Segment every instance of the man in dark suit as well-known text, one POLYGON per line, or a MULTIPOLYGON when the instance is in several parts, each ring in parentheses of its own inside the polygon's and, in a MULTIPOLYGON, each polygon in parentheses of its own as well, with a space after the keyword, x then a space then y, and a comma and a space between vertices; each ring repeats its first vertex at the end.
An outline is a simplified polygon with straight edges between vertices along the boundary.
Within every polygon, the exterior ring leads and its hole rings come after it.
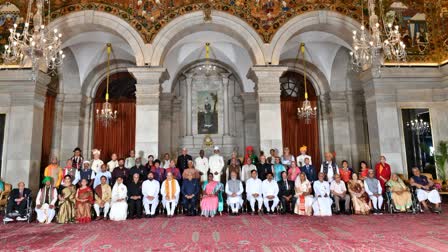
POLYGON ((183 174, 184 169, 188 168, 188 161, 191 160, 192 162, 192 157, 186 153, 188 153, 188 152, 186 148, 183 148, 180 156, 178 156, 177 161, 177 167, 180 171, 180 174, 183 174))
POLYGON ((317 180, 316 175, 316 169, 312 164, 311 166, 309 158, 305 158, 305 164, 304 166, 300 168, 302 173, 305 173, 308 180, 309 181, 312 183, 316 180, 317 180))
POLYGON ((10 194, 7 206, 7 215, 4 220, 7 221, 13 221, 13 219, 9 216, 8 215, 12 213, 16 210, 20 213, 16 220, 19 221, 23 221, 27 220, 26 213, 27 215, 27 200, 31 201, 31 190, 27 188, 25 188, 25 183, 23 182, 19 182, 18 184, 18 188, 13 189, 10 194))
POLYGON ((282 206, 282 214, 287 213, 292 213, 291 208, 292 210, 291 205, 295 204, 294 196, 295 192, 294 186, 294 182, 290 181, 288 181, 287 177, 288 177, 286 172, 284 170, 281 174, 282 178, 282 180, 278 182, 279 191, 278 196, 282 206))

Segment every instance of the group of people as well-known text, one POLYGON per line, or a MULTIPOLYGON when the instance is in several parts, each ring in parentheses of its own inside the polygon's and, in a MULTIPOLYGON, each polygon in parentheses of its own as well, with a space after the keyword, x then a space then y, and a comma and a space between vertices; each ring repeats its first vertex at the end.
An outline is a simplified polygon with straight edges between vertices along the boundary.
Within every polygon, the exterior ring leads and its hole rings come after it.
MULTIPOLYGON (((215 146, 213 155, 207 158, 203 149, 194 161, 185 147, 175 161, 171 159, 169 154, 165 154, 162 160, 155 159, 151 154, 146 158, 135 156, 135 152, 131 150, 127 159, 119 158, 114 153, 107 164, 100 159, 100 151, 95 148, 92 152, 93 159, 89 161, 83 159, 80 148, 75 148, 73 157, 67 160, 65 168, 59 167, 57 158, 53 158, 44 172, 43 186, 38 192, 35 202, 35 212, 40 223, 51 223, 55 215, 58 223, 86 223, 92 220, 91 208, 94 209, 96 220, 107 219, 117 221, 144 217, 151 218, 165 210, 167 217, 173 217, 178 209, 188 215, 201 215, 207 217, 212 217, 223 212, 227 205, 227 211, 232 215, 238 215, 243 207, 253 214, 292 213, 300 215, 330 216, 334 213, 357 214, 382 214, 383 196, 389 192, 395 209, 401 212, 412 211, 412 195, 409 189, 397 174, 392 174, 390 166, 383 155, 374 169, 369 169, 366 162, 361 162, 359 174, 355 172, 344 159, 338 167, 331 152, 325 153, 325 158, 319 170, 314 166, 305 146, 300 147, 300 155, 295 158, 286 147, 281 157, 273 148, 267 158, 262 152, 258 157, 251 146, 247 146, 243 163, 234 152, 226 163, 220 153, 219 147, 215 146)), ((426 211, 430 208, 435 212, 440 212, 440 196, 432 181, 421 175, 419 168, 413 168, 413 175, 409 181, 411 186, 416 188, 416 197, 426 211)), ((31 193, 21 181, 16 189, 12 190, 7 207, 7 213, 18 212, 17 220, 26 220, 26 202, 31 200, 31 193)), ((13 221, 12 217, 7 215, 4 221, 13 221)))

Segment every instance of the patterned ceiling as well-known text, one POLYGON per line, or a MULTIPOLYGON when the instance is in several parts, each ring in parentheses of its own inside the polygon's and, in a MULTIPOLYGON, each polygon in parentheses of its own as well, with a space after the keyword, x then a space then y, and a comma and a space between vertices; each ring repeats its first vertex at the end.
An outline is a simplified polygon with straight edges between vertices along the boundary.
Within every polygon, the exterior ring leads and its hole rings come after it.
MULTIPOLYGON (((51 0, 52 19, 74 12, 84 10, 92 10, 103 11, 117 16, 123 19, 135 28, 141 35, 145 42, 151 43, 159 31, 168 23, 177 17, 189 12, 205 10, 220 10, 236 16, 244 20, 257 31, 264 42, 269 43, 277 30, 290 19, 303 13, 315 10, 326 10, 335 11, 357 20, 361 20, 361 0, 113 0, 51 0)), ((395 21, 400 24, 404 40, 408 47, 408 52, 411 62, 441 62, 448 57, 448 0, 404 0, 400 2, 409 7, 398 15, 395 21)), ((13 23, 0 19, 0 44, 4 44, 8 29, 13 23)), ((20 9, 22 18, 25 14, 27 1, 21 0, 8 0, 20 9)), ((382 0, 386 12, 390 10, 390 6, 399 1, 389 0, 382 0)), ((382 1, 380 0, 364 0, 364 12, 367 16, 366 6, 368 1, 382 1)))

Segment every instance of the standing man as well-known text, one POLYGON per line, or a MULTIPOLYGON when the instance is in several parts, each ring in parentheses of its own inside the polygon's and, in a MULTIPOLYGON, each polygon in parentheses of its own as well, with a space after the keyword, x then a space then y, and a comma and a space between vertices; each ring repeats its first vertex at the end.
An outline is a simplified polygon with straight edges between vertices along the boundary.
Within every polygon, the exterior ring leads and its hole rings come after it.
POLYGON ((82 168, 84 160, 81 154, 82 152, 80 148, 78 147, 76 147, 73 151, 74 154, 71 159, 72 161, 72 166, 78 170, 82 168))
POLYGON ((36 200, 36 206, 35 210, 37 215, 37 219, 39 223, 44 223, 48 224, 51 223, 55 215, 55 204, 57 200, 58 196, 56 188, 52 186, 52 177, 46 176, 43 180, 44 187, 39 190, 36 200))
POLYGON ((195 159, 195 166, 197 170, 198 170, 201 177, 201 182, 203 182, 207 180, 207 175, 209 168, 209 162, 208 158, 204 156, 204 150, 200 150, 199 154, 200 156, 195 159))
POLYGON ((326 162, 322 163, 320 171, 322 174, 323 172, 325 176, 325 180, 329 182, 330 184, 334 179, 334 175, 339 173, 338 165, 334 162, 333 161, 333 154, 329 152, 327 152, 323 155, 325 155, 325 161, 326 162))
POLYGON ((63 176, 62 168, 58 165, 58 160, 56 157, 52 157, 51 159, 51 163, 45 168, 44 175, 46 177, 48 176, 52 178, 53 182, 55 187, 58 188, 61 183, 63 176))
POLYGON ((98 149, 94 149, 92 150, 93 160, 91 162, 91 169, 96 173, 100 172, 102 166, 104 162, 100 159, 101 151, 98 149))
POLYGON ((177 168, 179 168, 181 174, 183 174, 184 168, 185 170, 188 166, 188 161, 191 160, 192 162, 192 157, 188 154, 188 150, 186 148, 182 148, 181 154, 177 159, 177 168))
POLYGON ((124 165, 126 169, 130 169, 135 166, 135 151, 133 150, 131 150, 129 154, 129 158, 128 156, 125 161, 125 165, 124 165))
POLYGON ((316 179, 317 181, 316 174, 316 169, 311 163, 311 159, 307 158, 304 159, 305 165, 300 168, 302 173, 304 173, 309 182, 313 183, 316 179))
POLYGON ((101 177, 105 176, 107 180, 107 184, 110 184, 110 179, 111 181, 112 176, 111 172, 107 170, 107 165, 105 164, 104 163, 101 167, 101 171, 96 174, 95 179, 93 184, 93 188, 96 188, 101 182, 101 177))
POLYGON ((390 180, 391 176, 391 168, 389 164, 387 162, 386 164, 386 159, 384 155, 381 155, 380 158, 380 162, 376 164, 375 168, 376 176, 376 177, 379 181, 381 185, 382 191, 385 192, 385 184, 390 180))
POLYGON ((121 177, 125 182, 126 183, 128 182, 129 170, 125 168, 124 163, 125 165, 125 162, 123 158, 120 158, 118 162, 119 166, 117 168, 116 167, 112 173, 112 185, 115 185, 115 183, 118 177, 121 177))
POLYGON ((255 202, 258 202, 258 214, 262 214, 262 204, 263 200, 262 193, 262 182, 257 176, 257 171, 252 169, 251 174, 251 178, 246 181, 246 197, 250 204, 252 212, 252 215, 254 215, 256 211, 255 206, 255 202))
POLYGON ((258 178, 261 180, 265 180, 266 179, 266 175, 268 172, 272 172, 273 174, 273 167, 271 163, 267 162, 265 154, 260 156, 260 161, 257 165, 258 178))
POLYGON ((90 167, 90 162, 86 160, 87 161, 84 161, 82 169, 78 170, 75 176, 75 181, 74 179, 73 184, 78 184, 80 187, 81 180, 86 179, 88 184, 87 185, 87 186, 92 187, 95 177, 95 173, 90 167))
POLYGON ((112 173, 114 169, 118 167, 118 157, 116 153, 114 153, 111 155, 111 159, 107 164, 108 170, 112 173))
POLYGON ((299 167, 301 167, 305 165, 305 159, 308 158, 309 160, 309 164, 311 165, 312 163, 311 158, 312 157, 306 154, 307 150, 307 146, 304 145, 300 147, 300 153, 302 153, 298 156, 297 157, 297 163, 299 167))
POLYGON ((224 166, 224 161, 223 157, 219 155, 220 151, 218 146, 215 146, 214 149, 214 155, 212 155, 209 159, 209 165, 210 171, 213 175, 213 180, 219 182, 221 177, 224 166))
POLYGON ((159 199, 160 185, 159 181, 155 180, 153 172, 149 172, 147 177, 148 179, 147 180, 143 182, 142 186, 143 202, 144 207, 146 216, 148 218, 154 217, 159 203, 159 199))
POLYGON ((142 182, 147 176, 148 171, 147 170, 146 166, 142 164, 141 159, 140 157, 139 157, 135 159, 135 166, 133 167, 129 170, 129 178, 133 178, 134 173, 135 174, 139 174, 140 182, 142 182))
POLYGON ((252 160, 250 158, 246 158, 245 163, 242 168, 241 176, 241 180, 244 184, 251 176, 251 172, 252 170, 256 170, 257 168, 253 163, 252 165, 252 160))

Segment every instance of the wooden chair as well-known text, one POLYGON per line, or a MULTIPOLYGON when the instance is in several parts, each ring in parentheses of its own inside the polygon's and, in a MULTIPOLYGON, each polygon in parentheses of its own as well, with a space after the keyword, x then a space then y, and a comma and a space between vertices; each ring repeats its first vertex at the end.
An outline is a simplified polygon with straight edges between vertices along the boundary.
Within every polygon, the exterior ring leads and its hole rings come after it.
POLYGON ((8 197, 12 189, 12 185, 7 183, 5 183, 4 186, 4 191, 0 193, 0 210, 2 210, 6 208, 8 201, 8 197))

